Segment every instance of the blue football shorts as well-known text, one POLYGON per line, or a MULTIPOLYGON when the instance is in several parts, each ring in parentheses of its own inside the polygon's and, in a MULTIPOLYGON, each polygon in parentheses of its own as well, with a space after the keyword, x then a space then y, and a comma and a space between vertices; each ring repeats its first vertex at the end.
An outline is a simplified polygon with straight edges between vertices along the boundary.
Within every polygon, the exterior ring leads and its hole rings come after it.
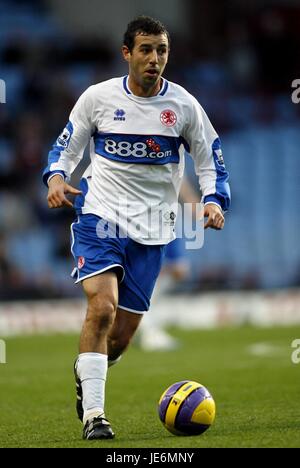
POLYGON ((185 247, 185 241, 183 238, 177 237, 176 239, 167 244, 165 249, 164 264, 172 264, 186 262, 185 247))
POLYGON ((122 238, 116 225, 112 236, 110 231, 105 232, 102 227, 108 224, 98 216, 91 214, 79 215, 76 222, 71 225, 71 250, 74 257, 76 266, 72 274, 77 283, 110 270, 114 270, 118 276, 119 284, 119 302, 118 307, 130 312, 141 314, 149 310, 151 298, 155 283, 160 271, 164 255, 165 245, 146 245, 138 243, 128 237, 122 238))

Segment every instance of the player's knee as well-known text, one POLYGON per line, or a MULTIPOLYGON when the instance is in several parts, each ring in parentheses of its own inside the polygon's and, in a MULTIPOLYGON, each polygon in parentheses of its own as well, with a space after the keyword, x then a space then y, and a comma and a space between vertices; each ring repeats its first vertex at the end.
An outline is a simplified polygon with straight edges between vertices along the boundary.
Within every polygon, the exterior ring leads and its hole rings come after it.
POLYGON ((96 294, 90 298, 88 302, 88 307, 87 320, 94 321, 96 326, 101 329, 108 329, 112 324, 114 320, 116 312, 116 308, 117 306, 112 298, 105 296, 101 294, 96 294))

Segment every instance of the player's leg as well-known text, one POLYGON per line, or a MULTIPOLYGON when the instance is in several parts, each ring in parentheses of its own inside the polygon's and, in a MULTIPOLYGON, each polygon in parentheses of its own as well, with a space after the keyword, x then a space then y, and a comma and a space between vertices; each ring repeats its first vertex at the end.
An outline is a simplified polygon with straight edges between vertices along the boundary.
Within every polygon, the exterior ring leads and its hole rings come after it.
POLYGON ((84 438, 110 438, 114 435, 104 416, 104 403, 105 385, 107 370, 107 337, 115 317, 118 301, 118 281, 122 280, 124 269, 122 265, 124 254, 124 247, 127 241, 118 237, 118 232, 113 236, 102 235, 103 220, 96 215, 80 215, 76 222, 71 225, 71 250, 75 260, 75 268, 72 275, 76 278, 76 283, 82 283, 87 299, 88 305, 86 317, 83 326, 80 341, 80 353, 75 365, 75 373, 77 392, 77 410, 78 416, 84 423, 84 438))
POLYGON ((80 339, 80 353, 92 352, 107 355, 107 337, 115 319, 118 301, 118 283, 117 274, 113 271, 109 271, 87 279, 82 282, 84 292, 87 298, 88 305, 86 317, 84 322, 80 339))
POLYGON ((167 351, 172 350, 178 347, 178 341, 165 330, 165 326, 167 319, 166 315, 161 313, 162 298, 164 298, 170 289, 176 287, 177 284, 187 278, 189 271, 188 264, 186 260, 184 248, 184 240, 181 238, 177 238, 167 245, 165 251, 163 267, 154 290, 151 301, 152 305, 150 312, 146 314, 141 326, 138 331, 136 344, 145 351, 167 351))
POLYGON ((116 273, 113 270, 87 279, 82 282, 84 291, 86 295, 88 304, 86 317, 84 322, 80 339, 80 353, 76 365, 76 369, 78 397, 79 399, 77 403, 78 415, 83 420, 84 428, 84 438, 91 439, 98 438, 112 438, 114 435, 104 414, 105 386, 107 371, 107 338, 115 318, 118 300, 118 282, 116 273))
POLYGON ((115 319, 113 325, 110 330, 108 336, 108 361, 109 365, 116 363, 129 345, 139 325, 142 318, 142 314, 132 313, 118 308, 115 319))
POLYGON ((131 341, 144 315, 149 313, 151 298, 155 284, 161 268, 164 250, 164 246, 160 245, 156 246, 139 244, 131 240, 128 244, 126 248, 125 276, 123 281, 119 286, 119 301, 118 310, 115 322, 109 335, 109 364, 116 363, 131 341))

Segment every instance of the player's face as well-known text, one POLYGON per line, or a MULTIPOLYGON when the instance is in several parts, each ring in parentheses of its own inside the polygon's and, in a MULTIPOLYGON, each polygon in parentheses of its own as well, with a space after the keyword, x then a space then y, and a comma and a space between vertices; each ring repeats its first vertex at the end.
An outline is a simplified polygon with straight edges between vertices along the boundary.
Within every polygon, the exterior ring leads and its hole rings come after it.
POLYGON ((135 39, 135 43, 131 53, 126 46, 123 46, 123 54, 125 59, 129 64, 129 73, 134 82, 143 89, 152 89, 160 84, 160 79, 168 60, 169 52, 169 48, 168 39, 166 34, 156 35, 152 35, 138 34, 135 39))

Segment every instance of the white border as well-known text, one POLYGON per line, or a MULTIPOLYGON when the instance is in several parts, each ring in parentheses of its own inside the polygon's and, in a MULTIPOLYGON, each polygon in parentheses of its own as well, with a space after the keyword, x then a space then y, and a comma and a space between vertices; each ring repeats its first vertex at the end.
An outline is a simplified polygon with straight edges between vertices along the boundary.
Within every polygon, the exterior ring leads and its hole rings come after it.
POLYGON ((142 315, 147 312, 149 311, 138 311, 128 308, 125 307, 119 304, 118 303, 118 308, 122 309, 126 311, 141 315, 142 315))
MULTIPOLYGON (((93 273, 85 276, 76 280, 75 283, 76 284, 84 280, 100 274, 113 268, 117 267, 121 267, 123 271, 123 276, 120 282, 124 281, 125 273, 123 266, 120 264, 112 264, 114 265, 109 265, 109 266, 103 269, 93 273)), ((78 277, 79 275, 79 269, 78 271, 78 277)))
POLYGON ((47 180, 47 184, 49 187, 49 182, 53 177, 57 175, 62 176, 60 177, 64 180, 62 181, 65 181, 65 178, 61 172, 56 172, 52 173, 48 178, 47 180))
POLYGON ((205 206, 209 204, 212 204, 217 206, 223 211, 221 206, 217 202, 211 201, 206 201, 208 202, 204 203, 204 207, 205 206))
POLYGON ((78 217, 76 222, 73 222, 70 227, 72 240, 71 247, 71 252, 75 260, 76 260, 75 253, 74 255, 73 249, 75 242, 75 238, 73 230, 73 226, 80 223, 80 218, 78 217))
MULTIPOLYGON (((76 262, 76 257, 73 251, 74 246, 75 242, 75 238, 73 230, 74 225, 80 223, 80 218, 78 215, 77 221, 71 224, 70 228, 72 240, 71 247, 71 249, 70 249, 75 262, 76 262)), ((78 280, 79 276, 79 272, 77 266, 73 269, 73 270, 70 277, 75 278, 77 272, 77 280, 75 283, 75 285, 78 280)))

